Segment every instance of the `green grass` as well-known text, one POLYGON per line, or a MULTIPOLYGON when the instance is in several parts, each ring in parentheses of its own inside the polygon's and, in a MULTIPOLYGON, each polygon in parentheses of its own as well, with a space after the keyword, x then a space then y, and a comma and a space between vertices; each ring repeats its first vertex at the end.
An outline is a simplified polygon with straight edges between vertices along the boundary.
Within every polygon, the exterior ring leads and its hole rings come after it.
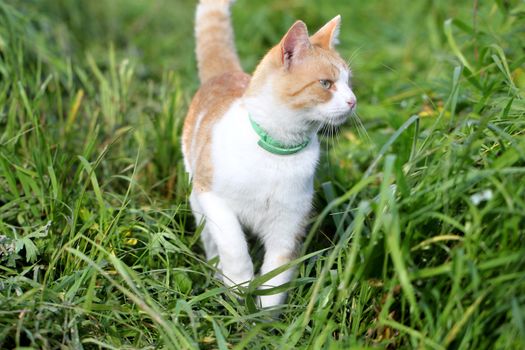
MULTIPOLYGON (((252 307, 258 278, 240 299, 212 278, 214 271, 205 261, 187 201, 189 186, 182 165, 179 136, 186 109, 197 84, 192 37, 193 1, 144 0, 76 1, 0 0, 0 348, 73 349, 333 349, 366 348, 472 349, 525 349, 525 6, 524 1, 312 1, 237 1, 233 13, 239 51, 248 72, 298 17, 313 30, 340 12, 343 18, 340 52, 352 62, 359 114, 367 132, 349 122, 336 138, 324 137, 323 158, 316 180, 316 209, 304 247, 304 257, 296 261, 298 276, 288 287, 290 296, 280 318, 252 307)), ((255 243, 252 255, 261 257, 261 246, 255 243)))

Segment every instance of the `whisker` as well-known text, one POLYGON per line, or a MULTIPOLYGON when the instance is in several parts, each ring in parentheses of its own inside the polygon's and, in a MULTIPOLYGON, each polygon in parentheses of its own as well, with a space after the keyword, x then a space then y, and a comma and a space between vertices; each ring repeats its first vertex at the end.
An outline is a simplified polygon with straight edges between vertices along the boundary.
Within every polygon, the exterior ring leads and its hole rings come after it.
POLYGON ((341 139, 340 134, 341 136, 342 131, 340 127, 338 129, 337 127, 336 134, 336 141, 337 147, 340 147, 341 139))
POLYGON ((331 149, 333 149, 335 145, 334 144, 334 126, 332 125, 330 125, 330 141, 331 149))
POLYGON ((322 123, 318 123, 317 128, 316 134, 317 133, 321 130, 322 130, 323 124, 322 123))
POLYGON ((363 134, 359 124, 358 123, 354 114, 352 114, 349 119, 351 120, 352 126, 355 131, 361 140, 363 138, 363 134))
POLYGON ((335 148, 336 147, 335 140, 335 136, 337 132, 338 128, 337 126, 333 125, 331 126, 332 132, 331 131, 332 144, 332 148, 335 148))
POLYGON ((356 113, 355 112, 352 116, 352 120, 353 119, 359 134, 364 137, 366 142, 371 143, 371 139, 367 131, 358 114, 356 113))
POLYGON ((357 56, 359 52, 363 47, 365 45, 362 45, 353 50, 353 51, 350 55, 350 56, 346 62, 348 66, 352 66, 351 65, 355 57, 357 57, 357 56))

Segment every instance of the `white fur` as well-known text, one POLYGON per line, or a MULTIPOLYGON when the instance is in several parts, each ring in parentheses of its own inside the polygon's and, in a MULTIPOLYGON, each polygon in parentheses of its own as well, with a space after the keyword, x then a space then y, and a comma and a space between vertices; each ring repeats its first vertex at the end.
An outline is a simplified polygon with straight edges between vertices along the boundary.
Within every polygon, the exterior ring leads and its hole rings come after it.
POLYGON ((271 81, 267 82, 258 95, 244 98, 243 103, 249 111, 252 118, 269 134, 274 138, 286 144, 292 145, 301 143, 306 138, 314 136, 320 124, 326 124, 339 125, 346 121, 348 115, 355 109, 356 101, 356 97, 351 89, 349 85, 350 74, 348 70, 342 67, 338 67, 340 73, 338 81, 335 82, 336 87, 331 100, 312 109, 301 111, 293 110, 287 107, 274 95, 271 81), (348 105, 349 101, 353 101, 353 108, 348 105))
POLYGON ((305 111, 304 113, 300 113, 285 106, 274 93, 272 86, 272 82, 268 81, 256 96, 251 96, 243 98, 243 104, 252 118, 270 135, 275 139, 286 144, 293 145, 301 143, 307 138, 315 135, 316 127, 304 122, 309 119, 310 111, 305 111))
POLYGON ((229 15, 230 11, 230 5, 235 1, 223 0, 200 0, 197 6, 196 11, 196 24, 198 25, 201 18, 205 16, 210 12, 215 11, 220 11, 225 13, 229 15))
MULTIPOLYGON (((272 154, 257 146, 258 137, 252 129, 248 118, 249 112, 238 100, 215 126, 212 137, 212 159, 214 171, 212 191, 203 193, 193 192, 191 198, 192 207, 199 221, 202 213, 206 218, 203 238, 208 260, 218 253, 225 283, 230 286, 248 282, 253 276, 253 265, 250 259, 246 240, 240 224, 249 228, 264 242, 266 254, 261 273, 267 273, 288 262, 286 258, 293 257, 302 234, 304 222, 310 211, 313 193, 313 177, 319 153, 319 144, 315 136, 307 147, 296 155, 282 156, 272 154)), ((265 307, 277 305, 284 301, 285 293, 261 297, 261 306, 265 307)), ((290 280, 292 271, 287 271, 266 282, 268 286, 278 286, 290 280)))
POLYGON ((318 105, 315 109, 314 119, 326 124, 338 125, 346 121, 348 114, 354 110, 356 106, 356 97, 349 85, 349 80, 350 76, 348 71, 346 69, 339 67, 340 73, 339 78, 335 83, 336 88, 331 100, 323 104, 318 105), (354 106, 348 106, 350 101, 354 106))
MULTIPOLYGON (((245 97, 236 101, 214 127, 212 136, 211 159, 213 166, 213 181, 211 191, 203 193, 193 192, 189 199, 198 222, 204 215, 206 222, 202 236, 208 260, 218 255, 224 282, 229 286, 245 284, 253 278, 253 266, 242 227, 247 227, 264 242, 265 256, 260 274, 267 273, 289 262, 296 252, 298 243, 304 233, 304 225, 311 209, 314 174, 319 155, 319 144, 316 134, 317 124, 305 123, 305 119, 319 124, 341 124, 352 109, 347 102, 355 97, 348 85, 348 72, 342 69, 340 78, 336 83, 337 89, 330 101, 312 110, 300 113, 290 110, 277 100, 270 85, 255 97, 245 97), (306 148, 295 154, 282 156, 269 153, 257 144, 259 137, 253 130, 249 120, 250 115, 260 123, 271 136, 283 142, 293 144, 308 136, 312 139, 306 148)), ((260 302, 262 307, 276 306, 284 302, 285 292, 261 297, 260 302)), ((283 285, 290 280, 293 270, 287 270, 268 281, 263 288, 283 285)))
MULTIPOLYGON (((258 86, 256 95, 245 96, 234 102, 226 113, 213 127, 211 140, 212 184, 206 192, 194 190, 189 198, 197 223, 205 219, 202 237, 207 259, 219 256, 219 269, 225 284, 229 286, 243 285, 253 278, 254 272, 243 227, 247 227, 264 242, 265 256, 260 274, 265 274, 280 267, 293 259, 311 208, 315 167, 319 157, 319 144, 316 134, 319 127, 324 124, 340 125, 351 111, 348 101, 355 101, 355 97, 347 84, 348 72, 344 67, 339 67, 340 77, 336 84, 332 99, 328 102, 302 111, 293 110, 274 93, 272 75, 268 75, 264 86, 258 86), (302 143, 307 137, 311 140, 307 147, 296 154, 283 156, 270 153, 258 146, 259 137, 253 130, 249 120, 250 116, 260 124, 270 136, 284 144, 291 145, 302 143)), ((196 26, 197 40, 210 24, 206 16, 212 12, 218 11, 228 15, 231 0, 200 0, 196 14, 196 26)), ((183 148, 186 169, 191 175, 197 166, 196 159, 188 159, 188 154, 195 154, 196 139, 206 110, 197 117, 189 149, 183 148)), ((287 270, 269 280, 263 288, 282 285, 290 280, 293 270, 287 270)), ((261 297, 260 302, 263 307, 279 305, 284 301, 285 292, 261 297)), ((338 26, 331 33, 331 45, 336 44, 339 28, 340 16, 333 19, 338 26)), ((236 58, 233 48, 232 34, 227 30, 224 34, 227 39, 224 45, 232 45, 230 53, 236 58)))

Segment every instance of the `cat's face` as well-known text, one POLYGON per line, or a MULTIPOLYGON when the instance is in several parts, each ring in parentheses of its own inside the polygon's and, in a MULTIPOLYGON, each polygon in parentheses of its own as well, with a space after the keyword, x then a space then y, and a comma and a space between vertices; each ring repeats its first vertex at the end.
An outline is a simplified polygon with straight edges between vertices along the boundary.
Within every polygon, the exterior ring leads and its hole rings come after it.
POLYGON ((267 58, 271 64, 265 65, 258 73, 266 78, 266 83, 270 83, 272 93, 281 106, 289 110, 302 121, 315 124, 341 125, 347 118, 356 108, 356 98, 350 87, 351 72, 347 64, 334 49, 337 39, 341 17, 337 16, 312 36, 309 37, 305 24, 299 20, 292 26, 279 44, 270 51, 267 58))
POLYGON ((335 51, 318 46, 312 45, 308 52, 304 53, 303 57, 295 62, 289 69, 281 71, 274 80, 274 90, 284 104, 308 121, 318 122, 324 124, 339 125, 346 121, 347 117, 356 108, 356 98, 350 87, 350 78, 351 74, 348 66, 335 51))

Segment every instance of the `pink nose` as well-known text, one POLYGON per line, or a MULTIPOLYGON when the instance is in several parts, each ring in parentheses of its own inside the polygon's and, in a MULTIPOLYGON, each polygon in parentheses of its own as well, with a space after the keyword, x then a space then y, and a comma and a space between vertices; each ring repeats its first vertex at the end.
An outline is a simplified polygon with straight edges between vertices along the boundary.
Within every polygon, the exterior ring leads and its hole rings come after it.
POLYGON ((350 108, 354 108, 356 104, 356 100, 354 99, 350 99, 352 100, 348 100, 347 103, 348 104, 350 108))

